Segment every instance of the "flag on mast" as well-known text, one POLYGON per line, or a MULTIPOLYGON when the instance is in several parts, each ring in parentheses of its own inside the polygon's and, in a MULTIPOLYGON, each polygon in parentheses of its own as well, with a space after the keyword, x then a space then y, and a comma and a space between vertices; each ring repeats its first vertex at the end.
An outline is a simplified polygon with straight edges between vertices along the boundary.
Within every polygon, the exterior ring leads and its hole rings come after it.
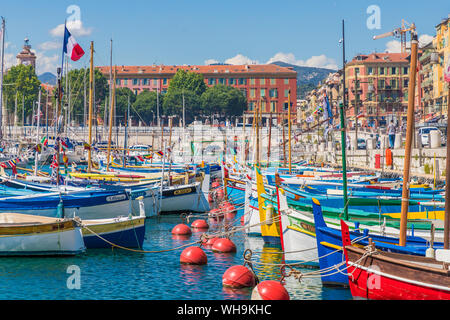
POLYGON ((66 26, 65 25, 63 52, 70 57, 72 61, 78 61, 85 53, 84 51, 71 34, 68 30, 66 26))

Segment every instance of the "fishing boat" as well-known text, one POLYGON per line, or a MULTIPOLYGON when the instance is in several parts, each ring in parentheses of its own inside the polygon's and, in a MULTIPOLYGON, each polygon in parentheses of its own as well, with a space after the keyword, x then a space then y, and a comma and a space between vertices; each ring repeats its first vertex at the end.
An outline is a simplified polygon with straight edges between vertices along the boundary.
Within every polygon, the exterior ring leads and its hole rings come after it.
POLYGON ((16 213, 2 212, 0 215, 0 255, 5 256, 59 256, 76 255, 86 251, 80 226, 74 219, 63 219, 16 213))
POLYGON ((361 249, 351 245, 348 226, 342 220, 341 225, 345 259, 349 276, 349 283, 351 294, 355 299, 392 300, 450 300, 450 250, 436 250, 436 258, 423 257, 382 251, 375 248, 374 243, 361 249))
POLYGON ((138 197, 140 211, 138 216, 128 215, 130 216, 121 216, 109 219, 96 219, 82 220, 81 223, 84 242, 87 249, 102 248, 110 248, 114 246, 118 246, 128 248, 142 248, 145 235, 145 223, 146 213, 144 201, 144 197, 138 197))

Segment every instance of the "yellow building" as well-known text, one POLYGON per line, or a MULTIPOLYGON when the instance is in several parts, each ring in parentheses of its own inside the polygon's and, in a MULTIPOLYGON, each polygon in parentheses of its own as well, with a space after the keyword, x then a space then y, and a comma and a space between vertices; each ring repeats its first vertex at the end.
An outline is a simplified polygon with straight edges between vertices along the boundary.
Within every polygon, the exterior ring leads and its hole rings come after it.
POLYGON ((450 13, 447 18, 442 20, 436 27, 436 35, 433 40, 433 44, 436 49, 438 56, 438 63, 433 65, 433 96, 435 104, 442 113, 445 114, 447 113, 447 102, 448 84, 444 80, 444 67, 446 63, 450 57, 450 13))

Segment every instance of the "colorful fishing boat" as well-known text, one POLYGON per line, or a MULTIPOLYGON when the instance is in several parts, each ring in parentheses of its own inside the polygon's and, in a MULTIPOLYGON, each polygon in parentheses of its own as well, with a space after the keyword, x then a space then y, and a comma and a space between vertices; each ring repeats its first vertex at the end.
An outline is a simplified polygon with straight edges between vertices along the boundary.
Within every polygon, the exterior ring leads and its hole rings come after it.
POLYGON ((351 294, 356 299, 389 300, 450 300, 450 250, 436 250, 436 258, 432 258, 417 256, 394 253, 377 250, 373 244, 363 248, 352 247, 348 227, 342 220, 341 227, 345 259, 349 276, 349 283, 351 294))
POLYGON ((76 255, 86 251, 80 226, 74 219, 62 219, 23 214, 2 212, 0 215, 0 255, 5 256, 59 256, 76 255))

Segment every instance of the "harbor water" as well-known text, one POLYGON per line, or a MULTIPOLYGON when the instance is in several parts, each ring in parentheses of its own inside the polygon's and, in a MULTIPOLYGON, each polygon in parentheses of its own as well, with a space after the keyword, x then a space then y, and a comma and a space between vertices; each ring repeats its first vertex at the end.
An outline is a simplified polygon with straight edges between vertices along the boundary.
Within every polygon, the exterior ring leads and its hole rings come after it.
MULTIPOLYGON (((222 275, 230 266, 243 264, 243 254, 246 248, 253 250, 252 260, 268 264, 263 266, 254 264, 254 270, 260 280, 280 280, 280 266, 273 265, 281 262, 280 248, 265 246, 262 237, 248 237, 241 231, 231 237, 237 248, 237 253, 219 254, 205 248, 208 260, 207 265, 198 266, 182 265, 179 260, 183 248, 159 253, 141 253, 117 249, 92 249, 83 254, 72 257, 0 257, 0 299, 5 300, 93 300, 234 300, 250 300, 252 289, 234 290, 222 288, 222 275)), ((146 237, 142 250, 154 251, 175 248, 199 240, 201 233, 194 233, 187 239, 175 239, 170 230, 176 225, 183 222, 179 215, 150 218, 146 219, 146 237)), ((292 277, 287 277, 284 282, 292 300, 347 300, 352 298, 348 289, 322 287, 320 278, 306 278, 300 282, 292 277)), ((307 273, 312 269, 301 270, 307 273)))

